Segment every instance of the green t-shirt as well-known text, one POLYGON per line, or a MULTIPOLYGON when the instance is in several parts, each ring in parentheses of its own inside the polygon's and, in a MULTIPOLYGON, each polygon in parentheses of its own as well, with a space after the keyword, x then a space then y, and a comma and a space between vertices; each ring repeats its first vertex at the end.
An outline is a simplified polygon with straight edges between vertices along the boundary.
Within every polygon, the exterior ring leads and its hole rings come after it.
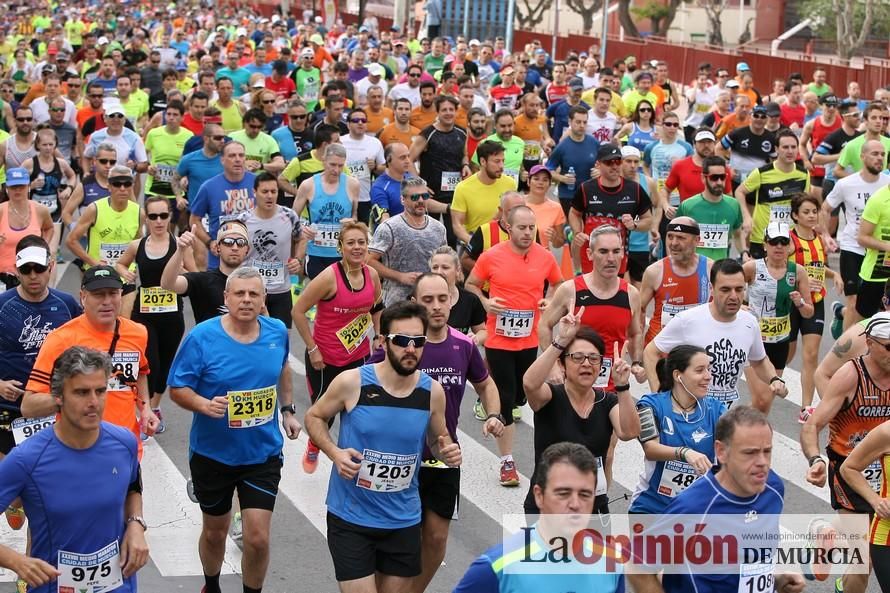
POLYGON ((308 111, 314 111, 318 103, 321 85, 321 75, 319 69, 314 67, 309 70, 300 67, 295 70, 295 75, 296 90, 297 94, 304 102, 308 111))
MULTIPOLYGON (((861 219, 875 225, 872 237, 890 243, 890 186, 885 186, 873 194, 866 203, 861 219)), ((860 272, 860 278, 866 281, 878 282, 890 279, 890 252, 867 248, 865 256, 860 272)))
MULTIPOLYGON (((866 141, 866 134, 861 134, 846 144, 840 154, 837 162, 841 167, 846 169, 851 172, 856 173, 862 169, 861 152, 863 146, 866 141)), ((881 135, 880 140, 886 152, 890 154, 890 139, 885 136, 881 135)), ((887 157, 885 154, 884 166, 886 170, 888 162, 887 157)))
POLYGON ((230 138, 243 144, 245 148, 245 156, 246 160, 255 160, 263 164, 270 162, 273 156, 280 154, 280 149, 274 139, 268 134, 264 132, 259 132, 256 137, 251 139, 247 135, 244 129, 229 134, 230 138))
POLYGON ((675 216, 689 216, 698 222, 700 229, 699 241, 695 251, 700 255, 705 256, 715 261, 729 256, 732 234, 741 227, 743 219, 740 205, 736 199, 724 194, 720 202, 710 202, 704 198, 701 193, 681 202, 677 212, 675 216))
POLYGON ((807 90, 810 92, 812 92, 821 98, 821 97, 829 92, 830 87, 826 82, 821 85, 817 85, 814 83, 809 83, 807 90))
MULTIPOLYGON (((518 186, 519 181, 519 174, 522 169, 525 147, 525 142, 514 134, 509 141, 505 142, 496 134, 492 134, 482 141, 493 141, 503 146, 505 150, 504 156, 505 160, 503 175, 513 178, 518 186)), ((478 165, 479 163, 477 155, 474 153, 472 162, 478 165)))
POLYGON ((181 127, 176 134, 169 133, 165 126, 151 129, 148 133, 145 142, 145 149, 150 155, 150 163, 158 169, 157 175, 148 177, 146 188, 146 193, 152 193, 168 196, 173 195, 171 184, 172 178, 177 164, 181 160, 185 144, 194 134, 190 131, 181 127))
POLYGON ((433 76, 444 68, 444 62, 445 58, 444 54, 436 57, 429 53, 424 59, 424 70, 433 76))
POLYGON ((626 92, 622 97, 627 112, 632 114, 641 100, 646 100, 654 107, 658 105, 658 99, 654 92, 650 91, 644 95, 635 88, 626 92))
POLYGON ((773 162, 752 171, 742 184, 749 194, 747 202, 754 205, 753 222, 753 227, 750 239, 751 243, 763 244, 766 227, 771 221, 778 221, 793 224, 791 217, 791 199, 796 193, 809 192, 810 186, 809 176, 805 168, 798 163, 791 172, 785 173, 778 169, 773 162))

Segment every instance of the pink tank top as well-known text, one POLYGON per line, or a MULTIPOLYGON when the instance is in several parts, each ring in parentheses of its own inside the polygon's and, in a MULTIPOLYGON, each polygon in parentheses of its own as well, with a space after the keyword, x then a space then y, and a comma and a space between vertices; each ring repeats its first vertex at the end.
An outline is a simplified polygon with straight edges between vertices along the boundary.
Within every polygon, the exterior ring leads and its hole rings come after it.
POLYGON ((10 219, 9 201, 7 207, 5 214, 0 222, 0 234, 4 234, 5 238, 0 244, 0 272, 11 274, 15 274, 16 270, 15 263, 15 255, 18 242, 24 237, 28 235, 41 235, 41 228, 39 218, 35 202, 29 200, 28 205, 30 212, 28 225, 25 228, 19 229, 12 228, 9 223, 10 219))
POLYGON ((373 333, 373 325, 370 312, 374 305, 374 287, 368 267, 363 268, 364 284, 359 290, 353 290, 346 279, 341 264, 338 262, 332 265, 336 281, 336 295, 328 300, 320 300, 318 304, 313 336, 326 364, 337 366, 343 366, 364 358, 370 354, 370 339, 373 333))

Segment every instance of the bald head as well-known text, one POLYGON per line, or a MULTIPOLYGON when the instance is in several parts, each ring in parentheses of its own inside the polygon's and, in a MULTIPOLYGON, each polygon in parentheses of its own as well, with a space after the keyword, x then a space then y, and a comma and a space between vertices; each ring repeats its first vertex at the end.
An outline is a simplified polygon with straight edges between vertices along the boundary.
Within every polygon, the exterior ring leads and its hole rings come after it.
POLYGON ((525 198, 521 193, 514 191, 503 192, 501 196, 499 205, 500 219, 503 221, 509 221, 509 213, 517 207, 525 205, 525 198))
POLYGON ((862 174, 868 173, 871 175, 876 176, 880 174, 886 166, 886 150, 880 140, 869 140, 864 143, 860 155, 863 168, 862 174))

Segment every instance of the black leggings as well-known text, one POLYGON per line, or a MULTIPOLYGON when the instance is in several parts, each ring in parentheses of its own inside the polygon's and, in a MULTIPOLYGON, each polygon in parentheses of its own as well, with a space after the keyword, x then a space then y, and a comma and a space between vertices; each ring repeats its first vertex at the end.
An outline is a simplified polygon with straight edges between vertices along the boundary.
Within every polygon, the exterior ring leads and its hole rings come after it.
POLYGON ((336 366, 328 364, 321 370, 314 369, 311 364, 308 353, 304 357, 305 363, 307 384, 311 403, 313 404, 323 395, 333 379, 344 371, 360 367, 364 364, 364 359, 359 359, 344 366, 336 366))
POLYGON ((870 554, 873 571, 878 582, 881 591, 890 593, 890 546, 874 544, 870 544, 870 554))
POLYGON ((162 394, 166 391, 168 375, 175 355, 184 332, 184 322, 182 313, 172 314, 132 314, 132 320, 142 324, 147 328, 148 337, 146 354, 151 372, 148 376, 150 394, 162 394))

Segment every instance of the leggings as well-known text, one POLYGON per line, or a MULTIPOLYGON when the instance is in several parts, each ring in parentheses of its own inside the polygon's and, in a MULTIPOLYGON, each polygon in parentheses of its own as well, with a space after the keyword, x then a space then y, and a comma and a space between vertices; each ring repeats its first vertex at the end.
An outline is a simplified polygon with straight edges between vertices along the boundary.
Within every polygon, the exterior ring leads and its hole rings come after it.
POLYGON ((148 376, 149 389, 151 394, 163 394, 167 388, 167 379, 175 355, 184 332, 184 322, 182 312, 172 314, 133 314, 132 319, 144 325, 147 329, 148 337, 146 354, 151 372, 148 376))
POLYGON ((873 570, 881 591, 884 592, 890 592, 890 546, 871 543, 870 546, 870 554, 873 570))

